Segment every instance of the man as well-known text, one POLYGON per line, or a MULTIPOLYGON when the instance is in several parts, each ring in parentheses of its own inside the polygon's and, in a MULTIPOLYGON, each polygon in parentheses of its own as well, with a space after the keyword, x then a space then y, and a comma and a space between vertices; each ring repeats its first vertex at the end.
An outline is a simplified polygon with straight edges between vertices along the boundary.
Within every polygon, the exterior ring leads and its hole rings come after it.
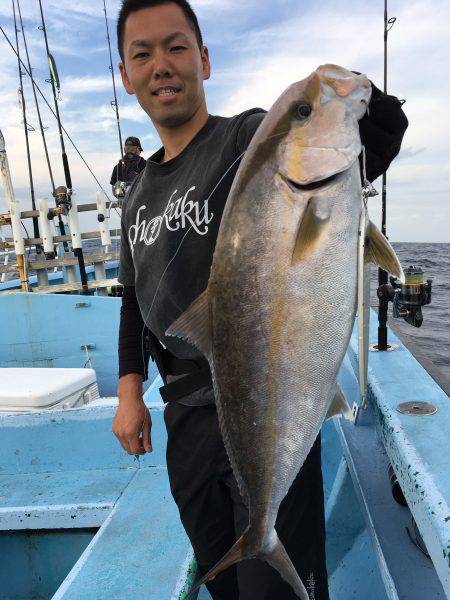
MULTIPOLYGON (((223 446, 206 361, 191 345, 176 338, 165 337, 164 332, 206 287, 221 215, 241 157, 265 114, 262 109, 252 109, 229 119, 208 114, 203 83, 210 75, 210 61, 195 15, 186 0, 124 0, 118 20, 118 41, 122 62, 119 67, 127 93, 134 94, 154 125, 162 141, 162 148, 148 159, 144 172, 134 181, 124 202, 119 280, 124 286, 119 339, 119 405, 112 429, 126 451, 133 455, 151 452, 150 415, 142 399, 142 383, 146 376, 148 355, 142 341, 144 330, 148 331, 149 350, 166 382, 161 394, 168 402, 164 414, 168 434, 167 463, 172 493, 180 511, 181 520, 192 543, 201 573, 205 573, 224 555, 247 525, 247 510, 242 501, 223 446)), ((314 600, 328 600, 324 542, 324 511, 319 436, 298 476, 281 505, 277 522, 277 533, 314 600)), ((360 130, 366 148, 368 177, 371 181, 383 172, 398 152, 407 121, 396 98, 385 96, 374 87, 369 116, 362 120, 360 130)), ((252 560, 227 569, 206 585, 215 600, 296 600, 291 587, 265 562, 252 560)))
POLYGON ((128 137, 125 142, 124 149, 124 155, 123 157, 114 168, 111 177, 110 182, 113 194, 117 197, 124 197, 124 190, 120 184, 125 184, 125 190, 145 167, 146 161, 140 155, 143 150, 139 138, 135 137, 128 137))

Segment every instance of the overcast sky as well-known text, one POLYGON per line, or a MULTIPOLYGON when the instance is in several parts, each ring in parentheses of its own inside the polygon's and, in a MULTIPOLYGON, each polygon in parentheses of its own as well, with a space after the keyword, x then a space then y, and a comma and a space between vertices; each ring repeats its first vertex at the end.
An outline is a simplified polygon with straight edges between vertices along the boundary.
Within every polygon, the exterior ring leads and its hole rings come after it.
MULTIPOLYGON (((383 0, 326 0, 320 3, 309 0, 194 0, 192 4, 197 13, 212 63, 212 77, 206 84, 209 113, 230 116, 254 106, 268 108, 290 83, 304 78, 321 63, 335 63, 364 73, 382 88, 383 48, 383 0)), ((448 107, 450 95, 450 2, 446 0, 390 0, 390 15, 398 19, 389 36, 389 92, 407 100, 404 109, 410 122, 401 151, 388 172, 388 234, 392 241, 450 242, 450 112, 448 107)), ((60 111, 63 123, 101 183, 108 191, 111 172, 119 157, 119 145, 114 112, 109 102, 113 99, 102 0, 43 0, 50 47, 58 67, 61 83, 60 111)), ((4 39, 0 36, 0 67, 1 71, 0 126, 5 137, 16 195, 28 209, 30 203, 23 127, 17 99, 18 79, 17 60, 4 39)), ((130 134, 140 137, 146 158, 159 147, 159 140, 150 122, 133 97, 125 93, 116 70, 123 139, 130 134)), ((21 4, 35 78, 50 100, 51 96, 42 32, 38 30, 39 16, 37 0, 22 0, 21 4)), ((30 132, 33 172, 37 197, 50 197, 50 185, 30 86, 27 80, 24 90, 29 109, 29 122, 37 131, 30 132)), ((79 202, 93 202, 98 186, 67 141, 68 153, 73 183, 79 202)), ((46 108, 42 108, 57 184, 64 182, 55 120, 46 108)), ((116 48, 115 23, 120 1, 107 0, 115 68, 119 60, 116 48)), ((0 21, 10 37, 14 37, 11 0, 0 0, 0 21)), ((370 200, 371 218, 379 224, 381 200, 377 197, 370 200)), ((0 189, 0 213, 5 210, 4 193, 0 189)), ((374 184, 381 192, 381 181, 374 184)))

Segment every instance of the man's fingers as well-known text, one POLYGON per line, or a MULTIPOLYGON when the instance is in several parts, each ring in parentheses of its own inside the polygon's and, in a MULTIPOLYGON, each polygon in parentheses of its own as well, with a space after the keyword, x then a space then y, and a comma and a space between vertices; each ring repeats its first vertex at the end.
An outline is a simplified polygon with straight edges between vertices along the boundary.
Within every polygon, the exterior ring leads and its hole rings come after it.
POLYGON ((151 426, 151 421, 150 412, 143 402, 139 405, 129 405, 124 408, 119 405, 113 425, 113 432, 123 448, 129 455, 141 455, 152 451, 150 436, 151 426))
POLYGON ((130 448, 127 439, 121 436, 117 436, 118 439, 121 445, 126 452, 130 454, 130 448))
POLYGON ((142 445, 138 434, 135 435, 135 436, 128 438, 129 449, 129 454, 137 455, 145 454, 145 450, 142 445))
POLYGON ((142 442, 145 452, 152 452, 151 435, 151 425, 152 427, 151 419, 147 408, 145 415, 142 432, 142 442))

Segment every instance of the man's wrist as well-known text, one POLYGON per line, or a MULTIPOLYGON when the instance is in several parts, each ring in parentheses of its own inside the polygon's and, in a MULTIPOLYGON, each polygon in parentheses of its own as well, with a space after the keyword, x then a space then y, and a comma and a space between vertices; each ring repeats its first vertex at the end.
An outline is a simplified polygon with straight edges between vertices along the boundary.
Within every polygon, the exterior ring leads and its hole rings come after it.
POLYGON ((143 379, 141 374, 135 373, 129 373, 119 378, 118 391, 119 402, 142 401, 142 395, 143 391, 142 389, 143 379))

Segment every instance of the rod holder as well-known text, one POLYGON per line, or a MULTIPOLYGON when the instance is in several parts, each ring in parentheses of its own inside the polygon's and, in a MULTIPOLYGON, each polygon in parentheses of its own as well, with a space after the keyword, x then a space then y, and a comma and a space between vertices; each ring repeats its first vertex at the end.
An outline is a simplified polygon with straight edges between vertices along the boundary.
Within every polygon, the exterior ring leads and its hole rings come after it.
POLYGON ((41 236, 43 243, 44 253, 47 255, 54 253, 52 225, 53 221, 48 220, 48 214, 49 210, 47 200, 45 199, 40 199, 38 203, 39 209, 39 216, 41 236))
POLYGON ((103 195, 98 191, 96 195, 97 213, 98 213, 97 218, 99 225, 99 230, 103 247, 111 245, 111 239, 109 227, 108 223, 109 219, 107 211, 106 203, 103 195))
POLYGON ((73 249, 82 249, 82 241, 78 218, 77 204, 73 193, 72 198, 72 205, 68 213, 67 217, 70 230, 71 240, 73 249))
POLYGON ((11 218, 11 224, 13 236, 14 246, 16 255, 25 255, 25 247, 21 219, 20 202, 14 199, 10 202, 9 206, 9 210, 11 218))

